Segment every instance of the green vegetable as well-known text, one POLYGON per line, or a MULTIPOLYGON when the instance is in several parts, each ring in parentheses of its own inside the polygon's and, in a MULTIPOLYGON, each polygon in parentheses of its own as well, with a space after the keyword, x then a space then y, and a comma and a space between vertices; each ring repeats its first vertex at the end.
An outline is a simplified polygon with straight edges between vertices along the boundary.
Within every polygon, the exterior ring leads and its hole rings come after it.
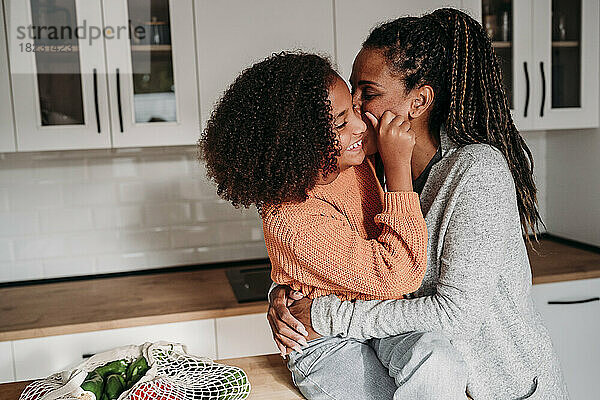
POLYGON ((106 394, 107 393, 103 393, 101 399, 99 400, 108 400, 108 398, 106 394))
POLYGON ((129 365, 126 375, 127 383, 126 387, 130 388, 141 379, 149 369, 146 359, 142 355, 138 359, 129 365))
POLYGON ((105 390, 104 394, 107 396, 108 400, 114 400, 118 398, 125 388, 125 383, 124 379, 121 375, 117 374, 110 374, 106 379, 106 383, 105 390))
POLYGON ((114 361, 103 366, 96 368, 95 372, 97 372, 102 378, 106 380, 107 376, 113 374, 118 374, 125 378, 127 370, 129 363, 125 359, 121 359, 123 360, 114 361))
POLYGON ((85 381, 81 385, 81 389, 91 392, 95 395, 96 400, 101 400, 101 396, 103 392, 104 385, 104 381, 102 377, 95 371, 88 374, 85 381))

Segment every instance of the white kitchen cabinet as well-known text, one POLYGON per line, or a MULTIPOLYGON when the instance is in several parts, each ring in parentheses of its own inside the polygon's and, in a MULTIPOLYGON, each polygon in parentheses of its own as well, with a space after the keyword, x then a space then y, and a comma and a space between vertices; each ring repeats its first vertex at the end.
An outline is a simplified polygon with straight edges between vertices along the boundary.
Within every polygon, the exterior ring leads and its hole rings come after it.
POLYGON ((418 16, 444 6, 462 8, 463 4, 462 0, 428 0, 414 1, 380 0, 366 1, 344 0, 335 0, 335 14, 337 58, 340 73, 345 79, 349 79, 351 73, 353 61, 371 30, 380 23, 395 19, 402 16, 418 16))
POLYGON ((484 0, 475 6, 481 7, 482 24, 488 32, 502 67, 506 89, 515 122, 520 130, 541 130, 587 128, 598 127, 599 76, 600 70, 597 62, 600 45, 598 41, 599 29, 600 6, 598 0, 518 0, 484 0))
POLYGON ((74 34, 69 35, 68 31, 74 32, 77 26, 102 27, 101 1, 61 0, 47 4, 39 0, 5 0, 10 62, 17 135, 18 151, 49 150, 87 148, 110 148, 110 136, 104 55, 104 42, 99 39, 93 40, 77 39, 74 34), (51 27, 64 29, 63 39, 56 39, 48 32, 51 27))
MULTIPOLYGON (((12 101, 10 92, 8 56, 6 44, 6 37, 3 29, 0 29, 0 152, 12 152, 16 151, 15 137, 13 121, 12 105, 12 101)), ((2 3, 0 1, 0 26, 1 28, 4 20, 2 3)))
POLYGON ((217 351, 218 359, 222 359, 244 357, 268 354, 280 353, 273 339, 270 327, 265 313, 248 315, 219 318, 216 319, 217 351))
POLYGON ((534 285, 532 289, 532 295, 548 329, 554 345, 560 359, 569 392, 572 400, 586 400, 596 398, 600 390, 600 346, 597 341, 600 335, 600 278, 534 285), (551 304, 551 302, 566 302, 566 304, 551 304), (576 303, 587 299, 587 302, 576 303))
POLYGON ((195 0, 196 25, 200 84, 201 113, 204 127, 216 102, 241 71, 245 68, 275 52, 293 49, 322 53, 334 59, 334 41, 333 4, 332 0, 307 0, 303 1, 281 0, 257 0, 253 1, 239 0, 195 0))
POLYGON ((535 129, 562 129, 599 127, 599 82, 600 69, 597 62, 600 48, 599 38, 600 2, 596 0, 547 0, 545 1, 533 1, 533 11, 534 19, 532 25, 534 32, 533 48, 534 54, 534 67, 539 73, 534 97, 543 100, 539 103, 534 103, 535 129))
POLYGON ((128 26, 128 20, 140 29, 140 34, 133 33, 131 40, 126 35, 117 40, 106 40, 106 48, 109 77, 109 97, 111 101, 111 112, 113 147, 177 145, 192 145, 196 143, 200 134, 194 31, 193 0, 104 0, 104 22, 114 26, 128 26))
POLYGON ((26 380, 40 378, 73 367, 82 362, 84 355, 89 355, 126 345, 135 344, 141 344, 145 342, 166 341, 181 343, 186 345, 189 353, 195 355, 216 358, 216 351, 214 319, 203 320, 109 330, 47 337, 14 341, 15 374, 17 380, 26 380))
POLYGON ((15 380, 14 371, 14 364, 12 346, 12 342, 0 342, 0 384, 3 383, 12 382, 15 380))
POLYGON ((7 7, 7 25, 17 136, 18 151, 75 149, 195 144, 199 135, 199 126, 192 0, 57 0, 49 2, 42 0, 4 0, 7 7))

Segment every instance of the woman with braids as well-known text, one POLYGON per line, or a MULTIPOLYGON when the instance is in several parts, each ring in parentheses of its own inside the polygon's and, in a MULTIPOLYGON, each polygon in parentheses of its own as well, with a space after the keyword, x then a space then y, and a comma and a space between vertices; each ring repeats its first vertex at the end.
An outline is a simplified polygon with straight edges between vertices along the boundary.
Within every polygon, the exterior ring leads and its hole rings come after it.
MULTIPOLYGON (((405 17, 383 24, 370 33, 354 63, 351 81, 355 100, 370 123, 369 129, 380 129, 382 112, 389 110, 397 114, 407 113, 416 141, 412 159, 413 188, 418 191, 428 230, 428 268, 421 287, 405 299, 343 301, 332 295, 309 299, 285 286, 271 287, 269 318, 278 346, 290 348, 304 337, 297 331, 304 327, 326 337, 335 336, 367 340, 384 364, 410 354, 401 345, 407 331, 443 332, 466 361, 468 375, 467 393, 474 399, 567 399, 568 395, 558 360, 547 331, 531 297, 531 273, 523 234, 534 234, 539 221, 531 153, 513 123, 503 87, 501 72, 490 42, 480 24, 462 12, 452 9, 440 9, 419 18, 405 17)), ((325 371, 337 372, 339 360, 327 358, 305 360, 293 350, 289 357, 307 372, 306 377, 336 399, 356 399, 351 390, 337 384, 337 378, 330 381, 325 371)), ((374 385, 358 373, 344 377, 350 382, 360 381, 366 386, 374 385)), ((348 364, 362 359, 361 355, 346 354, 348 364)), ((404 370, 395 375, 396 381, 410 377, 404 370)), ((321 345, 316 338, 302 350, 321 345)))
MULTIPOLYGON (((412 189, 411 164, 414 136, 406 117, 397 116, 388 111, 382 116, 377 140, 365 137, 366 126, 346 84, 332 68, 328 61, 318 56, 300 53, 284 53, 274 55, 244 71, 228 89, 212 114, 200 143, 201 155, 206 162, 208 174, 218 185, 218 194, 236 205, 257 206, 262 217, 265 240, 272 265, 273 281, 288 285, 309 298, 333 294, 344 300, 398 299, 419 288, 426 269, 427 230, 420 208, 418 195, 412 189), (365 156, 376 152, 377 144, 387 178, 386 193, 378 182, 371 159, 365 156)), ((295 354, 303 353, 303 359, 326 359, 345 360, 347 353, 364 354, 356 365, 339 363, 326 373, 326 380, 333 374, 348 389, 347 376, 359 373, 371 383, 369 387, 358 381, 352 391, 354 398, 412 398, 419 392, 421 399, 465 399, 466 368, 461 357, 444 336, 438 333, 414 333, 410 335, 414 354, 401 361, 412 369, 412 377, 397 388, 393 378, 397 370, 387 370, 368 343, 349 338, 318 338, 311 329, 307 339, 325 343, 317 347, 315 341, 303 352, 297 345, 295 354)), ((289 365, 294 381, 308 399, 322 399, 325 393, 305 378, 306 371, 290 361, 289 365)), ((392 351, 381 345, 382 351, 392 351)))

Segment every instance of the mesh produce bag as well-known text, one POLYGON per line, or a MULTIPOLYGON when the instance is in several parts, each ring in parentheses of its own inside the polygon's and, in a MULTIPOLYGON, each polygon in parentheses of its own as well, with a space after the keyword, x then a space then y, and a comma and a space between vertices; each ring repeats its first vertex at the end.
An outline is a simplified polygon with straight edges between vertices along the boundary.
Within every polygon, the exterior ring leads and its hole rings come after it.
POLYGON ((92 400, 96 397, 90 392, 85 391, 80 387, 90 372, 113 361, 124 359, 128 362, 133 362, 141 356, 145 357, 150 368, 140 380, 119 396, 118 400, 240 400, 248 398, 251 388, 246 374, 242 369, 213 362, 210 358, 193 356, 188 354, 184 345, 164 342, 148 343, 138 346, 127 346, 94 355, 72 370, 60 372, 45 379, 35 381, 25 388, 19 400, 92 400))

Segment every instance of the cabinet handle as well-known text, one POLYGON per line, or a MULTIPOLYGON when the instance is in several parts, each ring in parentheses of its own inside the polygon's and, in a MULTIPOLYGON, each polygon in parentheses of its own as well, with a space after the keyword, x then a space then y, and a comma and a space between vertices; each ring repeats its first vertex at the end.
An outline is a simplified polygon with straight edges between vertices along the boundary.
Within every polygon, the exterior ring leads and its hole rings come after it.
POLYGON ((548 304, 552 305, 561 304, 578 304, 591 302, 600 301, 600 298, 598 297, 595 297, 591 298, 582 300, 566 301, 548 301, 548 304))
POLYGON ((540 113, 540 117, 544 116, 545 101, 546 95, 546 81, 544 67, 544 63, 540 61, 540 67, 542 82, 542 99, 540 113))
POLYGON ((121 88, 120 75, 120 71, 118 67, 116 70, 116 78, 117 94, 118 116, 120 127, 120 132, 122 133, 124 132, 123 125, 122 109, 121 96, 121 88))
POLYGON ((97 71, 96 67, 93 70, 93 81, 94 95, 95 107, 95 111, 97 126, 97 131, 99 135, 101 133, 100 116, 99 111, 98 92, 97 71))
POLYGON ((530 97, 530 81, 529 77, 528 70, 527 62, 524 62, 524 69, 526 84, 526 95, 524 111, 524 116, 526 119, 528 112, 528 108, 530 97))

